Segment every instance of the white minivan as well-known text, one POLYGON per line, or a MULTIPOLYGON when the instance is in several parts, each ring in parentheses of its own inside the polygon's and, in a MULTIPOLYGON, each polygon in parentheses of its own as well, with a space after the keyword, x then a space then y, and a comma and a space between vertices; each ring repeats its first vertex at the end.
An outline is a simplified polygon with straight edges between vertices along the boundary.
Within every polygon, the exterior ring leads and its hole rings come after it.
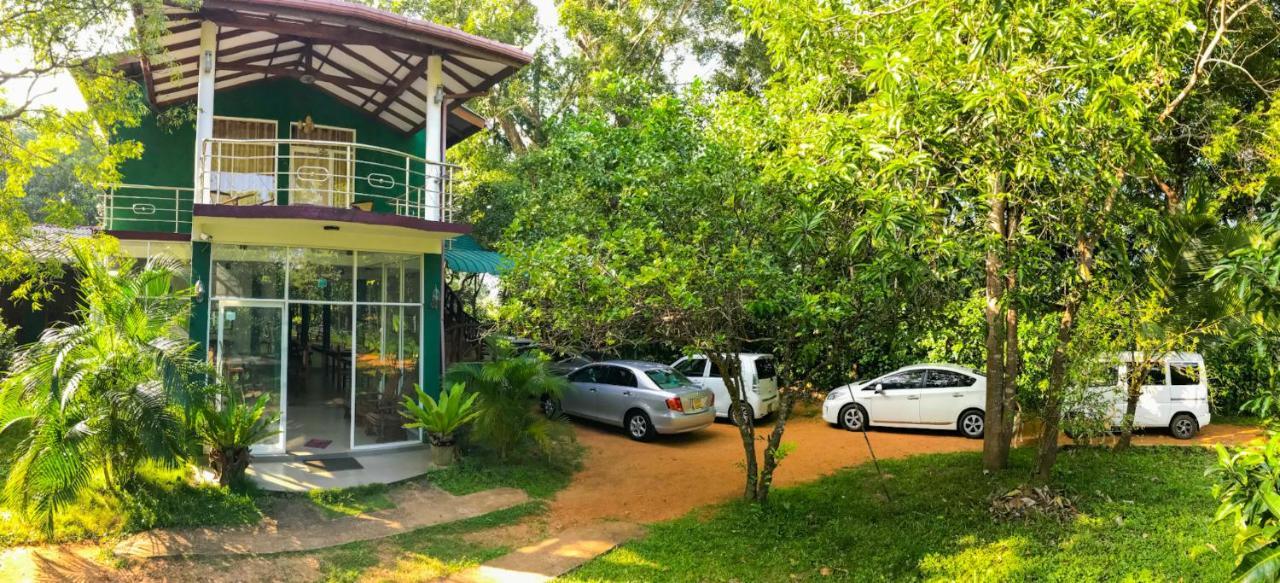
MULTIPOLYGON (((778 410, 779 404, 775 358, 769 354, 743 353, 740 356, 743 385, 746 389, 746 402, 742 404, 741 410, 735 410, 733 419, 736 423, 743 419, 759 419, 778 410)), ((731 400, 720 371, 718 367, 702 354, 680 358, 672 366, 697 384, 712 391, 715 396, 716 417, 730 417, 731 400)))
POLYGON ((830 391, 823 404, 822 416, 827 423, 852 431, 861 431, 870 426, 936 429, 957 431, 969 438, 982 438, 984 431, 984 412, 986 388, 986 377, 965 367, 945 364, 927 364, 903 367, 891 373, 862 382, 842 386, 830 391))
MULTIPOLYGON (((1173 437, 1180 439, 1191 439, 1204 427, 1210 423, 1209 397, 1204 358, 1199 353, 1175 352, 1163 356, 1147 372, 1135 412, 1134 425, 1139 428, 1168 428, 1173 437)), ((1091 392, 1101 400, 1101 407, 1113 427, 1122 425, 1126 406, 1126 379, 1135 357, 1134 353, 1122 353, 1114 357, 1117 364, 1107 371, 1107 379, 1111 384, 1091 387, 1091 392)))

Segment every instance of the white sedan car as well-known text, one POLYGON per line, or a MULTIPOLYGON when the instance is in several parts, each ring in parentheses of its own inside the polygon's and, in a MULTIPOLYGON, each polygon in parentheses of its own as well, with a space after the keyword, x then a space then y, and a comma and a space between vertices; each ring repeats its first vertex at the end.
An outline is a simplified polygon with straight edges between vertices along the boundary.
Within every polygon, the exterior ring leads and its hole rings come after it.
POLYGON ((866 426, 876 426, 954 430, 969 438, 983 437, 986 378, 968 368, 952 365, 931 365, 909 366, 865 382, 838 387, 828 393, 823 406, 824 421, 852 431, 861 431, 866 426))

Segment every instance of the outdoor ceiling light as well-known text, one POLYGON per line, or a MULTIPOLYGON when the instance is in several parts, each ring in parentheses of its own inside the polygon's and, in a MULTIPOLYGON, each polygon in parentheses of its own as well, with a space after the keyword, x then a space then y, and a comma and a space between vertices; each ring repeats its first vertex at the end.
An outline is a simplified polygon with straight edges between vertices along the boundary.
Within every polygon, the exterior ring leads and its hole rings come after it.
POLYGON ((203 61, 202 72, 207 73, 213 71, 214 63, 214 53, 210 50, 206 50, 203 54, 203 61))
POLYGON ((445 90, 442 84, 437 88, 434 98, 434 103, 439 104, 443 103, 445 98, 445 90))
POLYGON ((304 74, 299 77, 299 81, 304 84, 308 85, 313 84, 316 80, 315 75, 307 73, 309 74, 304 74))

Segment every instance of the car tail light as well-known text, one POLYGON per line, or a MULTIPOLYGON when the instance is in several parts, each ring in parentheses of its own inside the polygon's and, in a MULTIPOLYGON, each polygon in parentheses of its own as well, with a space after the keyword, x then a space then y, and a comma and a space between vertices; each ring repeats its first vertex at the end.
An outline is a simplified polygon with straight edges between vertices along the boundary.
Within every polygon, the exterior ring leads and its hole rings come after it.
POLYGON ((752 374, 751 381, 751 390, 754 392, 758 391, 759 384, 759 380, 757 374, 752 374))
POLYGON ((714 407, 715 402, 715 398, 714 393, 713 393, 708 396, 708 406, 710 407, 714 407))
POLYGON ((673 397, 666 400, 666 404, 668 408, 673 411, 684 412, 683 404, 680 397, 673 397))

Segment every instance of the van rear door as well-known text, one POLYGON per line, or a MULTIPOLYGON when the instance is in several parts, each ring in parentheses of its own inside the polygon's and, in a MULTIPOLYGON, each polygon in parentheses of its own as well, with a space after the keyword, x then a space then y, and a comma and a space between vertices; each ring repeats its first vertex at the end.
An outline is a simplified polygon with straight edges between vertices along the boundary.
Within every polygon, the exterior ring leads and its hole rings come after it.
MULTIPOLYGON (((753 364, 756 387, 756 392, 763 406, 767 408, 774 406, 774 402, 778 394, 776 363, 771 355, 757 356, 753 364)), ((746 379, 749 383, 754 379, 746 379)))

